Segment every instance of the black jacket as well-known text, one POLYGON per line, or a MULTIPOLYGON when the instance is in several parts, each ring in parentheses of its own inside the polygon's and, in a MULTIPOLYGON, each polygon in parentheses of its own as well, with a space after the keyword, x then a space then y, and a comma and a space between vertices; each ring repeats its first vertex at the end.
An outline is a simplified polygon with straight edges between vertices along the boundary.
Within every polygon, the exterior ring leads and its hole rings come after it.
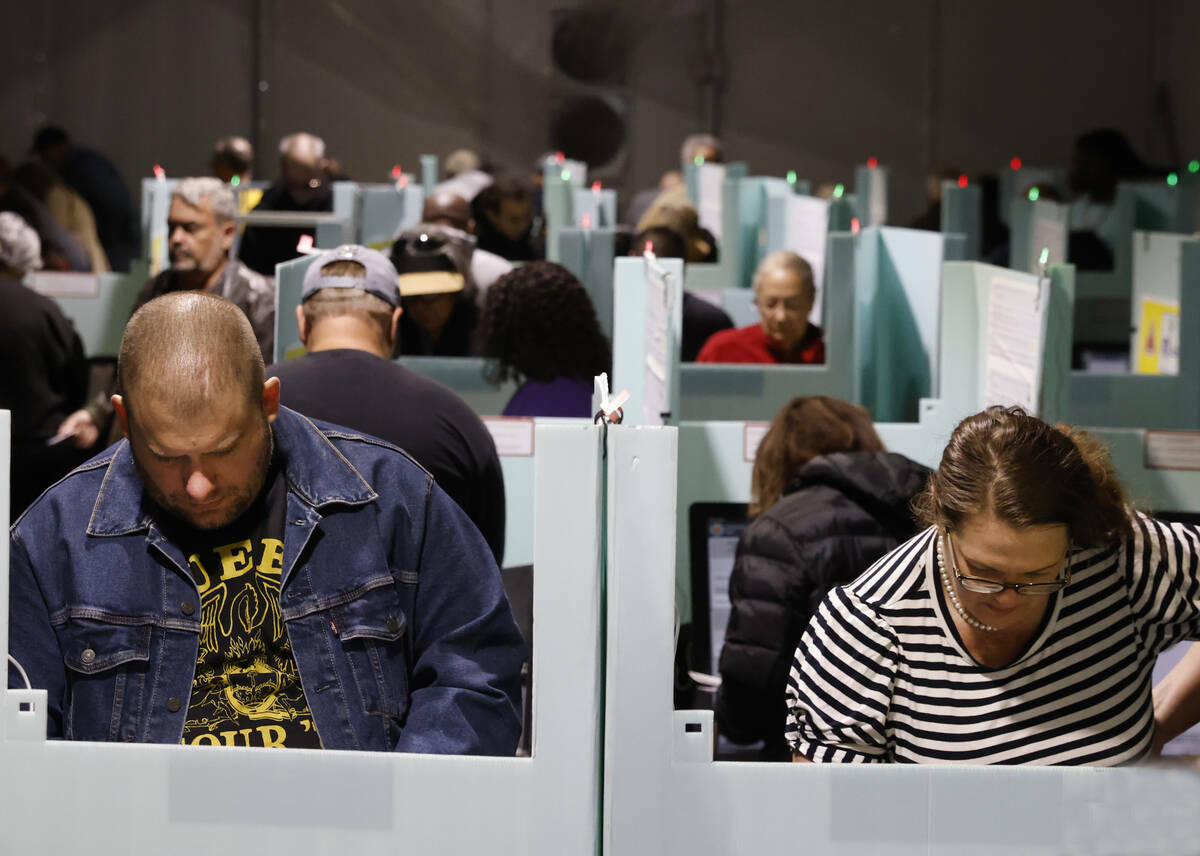
POLYGON ((752 521, 740 540, 729 588, 732 610, 719 663, 722 680, 715 711, 721 733, 735 743, 765 741, 764 760, 787 760, 788 754, 784 741, 786 680, 798 643, 811 616, 830 588, 853 580, 879 558, 917 532, 917 527, 908 505, 924 485, 930 470, 900 455, 891 453, 855 452, 816 457, 803 467, 780 500, 752 521))

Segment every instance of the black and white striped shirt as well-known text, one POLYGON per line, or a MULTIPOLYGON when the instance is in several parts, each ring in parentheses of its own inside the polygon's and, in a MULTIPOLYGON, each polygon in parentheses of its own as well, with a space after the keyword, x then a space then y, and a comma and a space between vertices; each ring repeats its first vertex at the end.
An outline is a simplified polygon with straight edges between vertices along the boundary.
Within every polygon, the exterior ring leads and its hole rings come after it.
POLYGON ((1107 547, 1073 552, 1071 583, 1053 598, 1046 621, 1024 654, 1011 664, 997 670, 979 665, 967 652, 951 619, 937 572, 935 529, 928 529, 885 556, 851 584, 831 590, 812 619, 798 647, 789 678, 787 740, 794 750, 815 761, 846 762, 890 761, 924 763, 1115 765, 1135 761, 1146 755, 1154 736, 1150 677, 1157 654, 1180 640, 1200 638, 1200 529, 1136 517, 1133 539, 1107 547))

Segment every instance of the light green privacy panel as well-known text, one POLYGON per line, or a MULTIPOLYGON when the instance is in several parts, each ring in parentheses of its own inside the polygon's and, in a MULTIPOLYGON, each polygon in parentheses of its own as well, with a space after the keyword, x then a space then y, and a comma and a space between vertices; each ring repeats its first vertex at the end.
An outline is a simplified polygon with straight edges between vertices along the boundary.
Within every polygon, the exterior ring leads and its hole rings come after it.
POLYGON ((1132 243, 1132 291, 1130 328, 1131 370, 1137 371, 1138 351, 1145 343, 1139 343, 1139 326, 1142 320, 1143 302, 1148 301, 1178 306, 1183 288, 1181 277, 1182 248, 1184 243, 1196 240, 1193 235, 1143 231, 1134 231, 1132 243))
POLYGON ((358 190, 356 242, 374 249, 382 250, 389 246, 399 232, 411 228, 420 222, 426 193, 421 185, 409 182, 400 187, 396 184, 361 185, 358 190))
POLYGON ((855 170, 855 188, 856 214, 862 227, 886 225, 888 217, 888 180, 890 173, 889 167, 878 165, 873 159, 866 164, 857 166, 855 170))
POLYGON ((585 286, 594 306, 601 328, 611 341, 613 333, 613 264, 615 256, 616 230, 600 228, 583 229, 579 228, 565 228, 559 232, 559 247, 560 263, 574 274, 585 286))
POLYGON ((517 384, 510 380, 495 386, 486 379, 487 360, 480 357, 440 357, 404 356, 396 359, 403 365, 450 388, 466 401, 479 416, 500 415, 517 388, 517 384))
POLYGON ((543 165, 543 207, 546 229, 546 259, 556 262, 560 261, 558 240, 562 229, 574 226, 574 192, 586 185, 587 167, 583 162, 565 159, 560 161, 547 163, 543 165))
POLYGON ((572 193, 572 219, 570 225, 580 228, 614 228, 617 222, 617 192, 612 189, 601 188, 599 182, 594 182, 592 186, 587 188, 575 187, 572 193))
POLYGON ((688 197, 699 213, 701 225, 710 230, 717 242, 718 258, 717 263, 688 263, 685 272, 685 288, 692 290, 715 289, 740 287, 743 269, 742 212, 742 183, 747 174, 747 164, 738 162, 727 164, 687 164, 684 171, 688 197))
POLYGON ((624 406, 624 423, 631 425, 651 425, 678 420, 680 408, 680 342, 682 319, 682 263, 679 259, 642 257, 617 258, 615 265, 614 292, 613 369, 610 387, 614 394, 626 389, 631 396, 624 406))
POLYGON ((917 421, 917 400, 930 395, 937 381, 939 305, 941 264, 946 253, 947 240, 939 233, 893 228, 867 228, 859 234, 854 266, 855 274, 855 400, 867 407, 876 421, 899 422, 917 421))
MULTIPOLYGON (((1174 267, 1174 255, 1178 252, 1179 288, 1178 375, 1092 374, 1072 372, 1070 380, 1069 418, 1075 424, 1116 428, 1134 428, 1192 430, 1200 429, 1200 299, 1192 285, 1200 281, 1200 240, 1192 239, 1178 242, 1168 241, 1157 242, 1152 247, 1160 257, 1157 261, 1146 260, 1145 272, 1150 275, 1174 267)), ((1138 292, 1150 294, 1151 289, 1173 287, 1149 281, 1138 292)))
POLYGON ((689 420, 716 419, 769 419, 794 396, 823 394, 852 401, 854 393, 854 348, 855 237, 848 234, 830 234, 828 246, 826 324, 823 331, 826 348, 826 363, 814 365, 729 365, 706 363, 686 363, 680 367, 680 418, 689 420))
POLYGON ((421 154, 419 159, 421 170, 421 185, 425 195, 428 196, 432 194, 438 182, 439 164, 438 156, 433 154, 421 154))
POLYGON ((977 185, 960 186, 956 181, 942 181, 941 219, 941 232, 945 234, 961 234, 965 236, 964 260, 979 260, 981 252, 983 213, 982 188, 977 185))
MULTIPOLYGON (((791 196, 801 193, 799 181, 792 183, 780 178, 758 176, 741 179, 738 183, 739 202, 740 270, 737 280, 731 287, 749 287, 759 260, 772 249, 769 230, 769 206, 772 199, 791 196)), ((807 194, 808 182, 803 182, 803 193, 807 194)))
POLYGON ((1011 226, 1012 202, 1019 199, 1028 200, 1030 188, 1037 188, 1038 192, 1035 196, 1040 196, 1042 191, 1053 188, 1065 197, 1068 191, 1066 168, 1028 166, 1021 163, 1017 169, 1013 169, 1011 162, 1009 167, 1000 171, 998 181, 998 215, 1003 222, 1011 226))
MULTIPOLYGON (((78 332, 88 358, 115 357, 119 354, 121 340, 138 295, 149 276, 148 263, 144 261, 133 261, 129 274, 113 273, 98 274, 45 271, 35 272, 29 279, 30 286, 37 292, 53 299, 78 332)), ((4 371, 17 371, 17 367, 5 366, 4 371)))
MULTIPOLYGON (((46 690, 0 690, 0 805, 4 806, 6 852, 107 853, 148 852, 167 840, 174 854, 210 854, 216 842, 233 842, 248 852, 395 854, 398 850, 416 853, 487 853, 499 856, 595 856, 600 838, 603 680, 603 521, 602 428, 539 425, 534 480, 533 614, 532 691, 532 758, 490 758, 308 750, 275 750, 46 741, 46 690), (87 798, 62 799, 64 785, 87 798)), ((0 525, 8 525, 9 413, 0 410, 0 525)), ((8 652, 8 538, 0 544, 0 656, 8 652)))
POLYGON ((276 265, 275 280, 276 284, 275 339, 275 362, 303 354, 305 350, 300 338, 298 323, 296 319, 296 309, 300 304, 304 277, 308 268, 316 259, 317 255, 306 255, 276 265))
POLYGON ((1069 206, 1048 200, 1032 201, 1026 198, 1018 198, 1011 201, 1009 218, 1010 228, 1010 268, 1029 273, 1039 273, 1044 252, 1046 264, 1064 264, 1067 260, 1069 206))
POLYGON ((153 276, 169 266, 168 242, 169 238, 167 223, 172 194, 180 179, 169 179, 164 176, 160 177, 143 178, 141 185, 141 200, 142 258, 148 261, 148 267, 153 276))

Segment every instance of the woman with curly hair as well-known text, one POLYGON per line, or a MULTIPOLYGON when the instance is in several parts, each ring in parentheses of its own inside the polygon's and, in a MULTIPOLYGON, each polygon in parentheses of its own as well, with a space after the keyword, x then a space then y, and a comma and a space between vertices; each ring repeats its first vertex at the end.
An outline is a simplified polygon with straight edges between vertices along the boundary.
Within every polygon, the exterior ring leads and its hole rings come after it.
POLYGON ((591 299, 578 279, 560 265, 540 261, 524 264, 497 280, 488 291, 479 332, 480 352, 491 360, 488 379, 497 384, 512 379, 522 384, 505 407, 504 416, 590 417, 594 375, 610 370, 611 345, 600 328, 591 299))

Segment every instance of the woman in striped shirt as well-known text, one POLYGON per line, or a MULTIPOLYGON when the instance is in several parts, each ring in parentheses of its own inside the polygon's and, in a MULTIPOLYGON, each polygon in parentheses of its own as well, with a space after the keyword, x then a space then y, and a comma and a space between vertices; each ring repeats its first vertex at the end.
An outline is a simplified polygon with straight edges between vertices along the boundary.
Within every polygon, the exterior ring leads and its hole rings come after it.
MULTIPOLYGON (((1016 408, 991 408, 964 420, 955 430, 940 465, 916 505, 929 528, 887 555, 851 584, 832 590, 813 618, 797 650, 789 681, 787 738, 797 761, 1119 765, 1148 757, 1157 745, 1150 677, 1157 654, 1180 640, 1200 638, 1200 531, 1193 527, 1156 521, 1131 511, 1103 447, 1086 436, 1050 426, 1016 408)), ((1195 679, 1176 677, 1169 710, 1159 710, 1159 741, 1185 728, 1196 701, 1195 679)), ((1188 656, 1180 668, 1196 670, 1188 656)))

